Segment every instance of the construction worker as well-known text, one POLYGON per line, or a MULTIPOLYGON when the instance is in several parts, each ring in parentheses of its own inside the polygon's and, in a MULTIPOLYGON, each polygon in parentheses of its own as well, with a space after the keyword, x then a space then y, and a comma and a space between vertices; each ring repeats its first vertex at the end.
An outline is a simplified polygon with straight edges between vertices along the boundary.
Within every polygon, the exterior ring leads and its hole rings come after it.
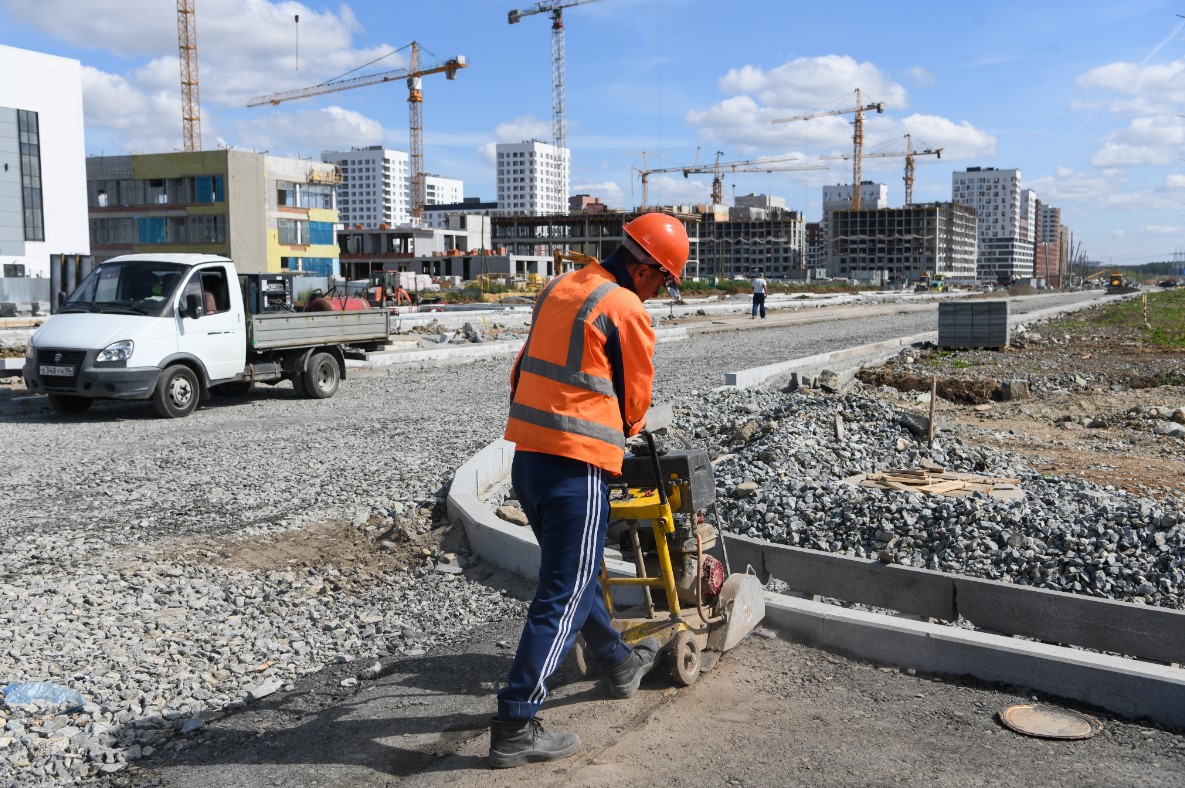
POLYGON ((491 722, 490 765, 499 768, 567 757, 579 750, 580 740, 574 733, 546 733, 536 715, 547 695, 546 681, 566 657, 578 633, 583 636, 591 657, 607 672, 612 697, 629 698, 655 663, 661 643, 650 636, 631 648, 613 628, 598 579, 608 524, 609 502, 605 474, 620 475, 626 438, 641 432, 651 400, 655 335, 643 303, 666 288, 675 295, 690 247, 682 222, 661 213, 647 213, 626 224, 623 243, 611 256, 555 278, 536 299, 530 333, 512 369, 510 414, 504 437, 516 444, 511 476, 514 489, 541 549, 538 582, 506 686, 498 692, 498 714, 491 722))
POLYGON ((395 295, 395 301, 397 306, 405 303, 410 306, 412 303, 411 297, 401 284, 396 286, 395 295))
POLYGON ((766 319, 766 314, 765 301, 768 287, 767 282, 762 273, 760 273, 752 280, 752 319, 756 319, 759 313, 762 319, 766 319))

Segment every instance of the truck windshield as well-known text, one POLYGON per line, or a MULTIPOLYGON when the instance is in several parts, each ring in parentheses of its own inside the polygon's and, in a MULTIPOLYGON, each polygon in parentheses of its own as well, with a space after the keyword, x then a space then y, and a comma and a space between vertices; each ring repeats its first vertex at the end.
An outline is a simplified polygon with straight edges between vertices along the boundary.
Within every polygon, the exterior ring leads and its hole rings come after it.
POLYGON ((137 260, 124 262, 107 262, 96 267, 66 300, 58 312, 95 312, 125 314, 140 314, 158 317, 167 315, 171 312, 177 288, 188 266, 175 263, 137 260))

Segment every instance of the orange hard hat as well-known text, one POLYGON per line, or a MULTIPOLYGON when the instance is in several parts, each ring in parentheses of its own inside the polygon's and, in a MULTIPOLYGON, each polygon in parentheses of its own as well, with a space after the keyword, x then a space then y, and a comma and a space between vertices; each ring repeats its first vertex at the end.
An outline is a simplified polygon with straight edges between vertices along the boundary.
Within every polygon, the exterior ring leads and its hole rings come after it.
POLYGON ((627 235, 640 245, 644 251, 648 254, 679 283, 689 255, 689 240, 682 222, 668 215, 660 213, 646 213, 625 224, 623 228, 627 235))

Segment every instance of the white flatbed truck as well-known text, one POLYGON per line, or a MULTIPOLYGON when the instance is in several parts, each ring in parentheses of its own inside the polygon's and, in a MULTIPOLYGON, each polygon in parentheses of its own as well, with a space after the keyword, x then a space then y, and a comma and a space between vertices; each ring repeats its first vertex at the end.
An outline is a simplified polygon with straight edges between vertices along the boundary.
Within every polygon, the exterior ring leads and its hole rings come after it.
POLYGON ((233 261, 224 257, 192 254, 140 254, 115 257, 101 263, 29 339, 22 373, 29 392, 46 394, 52 407, 63 415, 85 412, 96 399, 151 400, 158 414, 172 419, 187 416, 211 393, 246 395, 255 383, 275 384, 289 379, 300 396, 315 399, 332 398, 345 374, 346 351, 382 348, 390 336, 390 312, 384 309, 331 312, 268 311, 252 314, 245 307, 244 289, 233 261))

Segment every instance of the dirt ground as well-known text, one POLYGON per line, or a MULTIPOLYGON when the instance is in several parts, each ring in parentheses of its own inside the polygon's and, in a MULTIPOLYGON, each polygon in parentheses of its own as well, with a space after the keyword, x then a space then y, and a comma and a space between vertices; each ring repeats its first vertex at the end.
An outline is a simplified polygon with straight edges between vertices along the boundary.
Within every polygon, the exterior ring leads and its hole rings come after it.
POLYGON ((1012 346, 997 350, 905 351, 886 365, 861 371, 857 378, 871 386, 887 386, 899 390, 898 404, 928 415, 930 386, 937 385, 935 416, 937 429, 957 432, 964 439, 1004 449, 1027 458, 1035 469, 1057 476, 1073 475, 1098 484, 1154 497, 1185 494, 1185 440, 1155 432, 1156 423, 1172 419, 1171 412, 1185 406, 1185 349, 1151 346, 1139 330, 1094 325, 1086 332, 1076 323, 1050 323, 1022 333, 1012 346), (1005 400, 1003 382, 1025 380, 1028 397, 1005 400))

